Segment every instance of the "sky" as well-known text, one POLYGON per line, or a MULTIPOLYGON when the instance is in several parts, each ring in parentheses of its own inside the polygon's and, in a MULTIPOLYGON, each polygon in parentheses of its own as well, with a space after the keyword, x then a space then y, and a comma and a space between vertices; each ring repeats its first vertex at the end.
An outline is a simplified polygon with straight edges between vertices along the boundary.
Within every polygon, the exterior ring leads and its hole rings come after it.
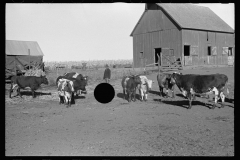
MULTIPOLYGON (((145 9, 145 4, 114 3, 102 4, 70 4, 72 3, 66 4, 50 4, 30 3, 16 4, 6 4, 5 28, 6 40, 37 41, 44 55, 43 61, 71 61, 94 60, 116 60, 120 59, 129 60, 133 58, 133 40, 130 35, 145 9)), ((231 27, 235 30, 234 15, 234 4, 211 4, 200 4, 199 5, 208 7, 227 23, 231 27)))

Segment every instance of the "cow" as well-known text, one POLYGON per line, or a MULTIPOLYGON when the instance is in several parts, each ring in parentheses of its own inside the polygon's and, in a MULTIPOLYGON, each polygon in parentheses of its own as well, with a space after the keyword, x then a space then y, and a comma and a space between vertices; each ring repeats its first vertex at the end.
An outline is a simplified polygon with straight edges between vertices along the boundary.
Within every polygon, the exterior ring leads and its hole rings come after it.
POLYGON ((71 103, 73 99, 74 101, 74 96, 73 91, 74 93, 73 83, 72 81, 65 79, 59 79, 58 84, 58 90, 59 100, 59 104, 63 103, 63 100, 67 106, 67 107, 71 107, 71 103))
MULTIPOLYGON (((63 76, 67 78, 74 78, 78 80, 86 80, 84 81, 88 82, 88 76, 83 76, 83 75, 76 72, 70 72, 68 73, 64 73, 63 76)), ((88 84, 87 82, 86 85, 88 84)))
MULTIPOLYGON (((181 75, 173 72, 172 77, 175 80, 176 84, 184 96, 188 98, 189 102, 189 106, 188 108, 189 110, 192 106, 192 100, 195 100, 195 95, 199 94, 200 95, 207 94, 205 95, 212 94, 214 91, 215 95, 215 102, 213 105, 212 109, 214 109, 216 106, 218 100, 220 95, 222 102, 221 107, 224 107, 223 103, 225 102, 225 96, 223 92, 226 84, 228 80, 228 78, 226 75, 222 74, 201 75, 191 74, 181 75)), ((227 93, 228 95, 229 91, 227 87, 227 93)))
POLYGON ((35 98, 35 90, 36 90, 41 86, 39 85, 44 84, 48 85, 48 81, 46 77, 46 76, 37 77, 35 76, 15 76, 11 77, 11 86, 9 94, 9 98, 11 98, 11 93, 15 87, 19 87, 17 89, 17 95, 20 95, 21 99, 22 97, 20 90, 21 89, 25 89, 23 88, 30 87, 31 89, 33 98, 35 98))
POLYGON ((152 83, 154 83, 154 82, 153 80, 149 80, 146 76, 141 75, 139 76, 141 80, 141 84, 138 85, 139 93, 141 102, 143 100, 147 101, 147 97, 148 93, 152 88, 152 83))
POLYGON ((59 78, 60 79, 66 79, 71 81, 74 82, 74 91, 77 95, 81 93, 87 94, 86 88, 85 88, 87 84, 87 80, 83 79, 79 80, 81 79, 72 78, 68 78, 64 76, 61 76, 57 77, 56 81, 56 85, 58 85, 59 78))
POLYGON ((128 97, 127 101, 128 100, 129 103, 132 99, 132 94, 134 97, 134 101, 136 101, 136 89, 139 83, 140 84, 141 84, 141 80, 139 76, 124 76, 122 79, 122 84, 121 82, 123 89, 124 99, 126 99, 126 93, 128 97))
POLYGON ((175 82, 173 78, 172 79, 172 74, 168 73, 160 73, 157 75, 157 79, 159 87, 160 92, 160 96, 163 96, 164 93, 163 90, 165 87, 167 94, 165 95, 169 96, 169 90, 171 90, 172 94, 172 98, 176 97, 175 96, 174 92, 174 88, 175 82))

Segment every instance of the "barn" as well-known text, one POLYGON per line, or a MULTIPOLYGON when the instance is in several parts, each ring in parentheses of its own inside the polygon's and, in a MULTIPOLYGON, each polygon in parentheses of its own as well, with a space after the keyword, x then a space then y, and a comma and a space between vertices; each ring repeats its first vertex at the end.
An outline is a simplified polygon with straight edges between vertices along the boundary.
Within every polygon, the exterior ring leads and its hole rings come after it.
POLYGON ((16 74, 27 69, 27 66, 35 64, 35 63, 42 64, 43 58, 43 53, 37 42, 33 41, 22 41, 10 40, 6 40, 5 49, 5 54, 6 62, 5 66, 6 70, 6 78, 12 74, 16 74))
POLYGON ((235 43, 235 31, 211 10, 207 7, 204 7, 191 4, 176 4, 170 3, 166 4, 162 3, 154 3, 148 4, 145 4, 145 10, 130 35, 133 37, 133 66, 137 68, 145 66, 149 64, 158 65, 158 58, 161 67, 169 67, 173 66, 179 62, 182 67, 191 66, 220 65, 234 65, 235 43))

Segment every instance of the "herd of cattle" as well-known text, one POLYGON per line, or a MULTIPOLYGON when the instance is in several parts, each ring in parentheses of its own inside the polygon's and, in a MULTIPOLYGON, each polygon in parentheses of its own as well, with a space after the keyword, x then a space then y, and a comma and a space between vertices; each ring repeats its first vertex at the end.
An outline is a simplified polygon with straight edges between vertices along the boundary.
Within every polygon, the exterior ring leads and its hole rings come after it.
MULTIPOLYGON (((174 98, 174 86, 177 85, 179 89, 182 93, 189 101, 189 105, 188 109, 192 108, 192 100, 195 100, 195 95, 205 96, 214 93, 215 95, 215 102, 212 108, 213 110, 216 106, 217 102, 221 97, 222 102, 221 107, 224 107, 223 103, 225 102, 225 90, 229 95, 229 91, 226 86, 228 79, 227 75, 221 74, 202 75, 192 74, 186 74, 184 75, 180 73, 174 72, 173 74, 165 73, 158 73, 157 78, 160 92, 160 96, 163 96, 163 89, 166 88, 167 94, 170 89, 172 93, 172 98, 174 98)), ((69 107, 74 99, 74 92, 76 95, 83 94, 87 94, 86 87, 88 84, 88 76, 84 76, 75 72, 69 72, 71 73, 66 73, 62 76, 60 76, 56 79, 56 83, 59 97, 59 104, 65 103, 69 107)), ((143 75, 133 75, 129 76, 124 76, 121 82, 123 90, 124 98, 130 102, 131 100, 136 101, 136 90, 139 90, 140 100, 147 100, 147 96, 149 91, 151 91, 152 85, 154 81, 149 79, 143 75)), ((17 93, 21 98, 20 88, 23 89, 30 86, 32 92, 32 96, 35 97, 34 91, 38 89, 41 84, 45 84, 48 85, 48 79, 44 76, 40 77, 30 76, 13 76, 11 79, 11 86, 9 96, 11 99, 11 93, 15 87, 17 89, 17 93)))

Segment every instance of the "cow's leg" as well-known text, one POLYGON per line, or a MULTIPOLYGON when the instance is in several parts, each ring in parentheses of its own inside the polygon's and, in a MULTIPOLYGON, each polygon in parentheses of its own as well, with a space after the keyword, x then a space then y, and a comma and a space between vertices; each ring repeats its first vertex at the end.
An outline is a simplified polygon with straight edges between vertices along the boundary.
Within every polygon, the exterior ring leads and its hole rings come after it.
POLYGON ((214 86, 213 92, 214 90, 215 96, 215 100, 214 104, 212 108, 213 110, 216 106, 217 102, 219 98, 219 92, 214 86))
POLYGON ((147 101, 147 98, 148 94, 146 92, 145 94, 144 98, 145 96, 145 101, 147 101))
POLYGON ((225 96, 223 92, 221 92, 220 95, 222 101, 221 108, 224 108, 225 98, 225 96))
POLYGON ((71 107, 72 97, 72 93, 69 93, 69 107, 71 107))
POLYGON ((20 88, 17 89, 17 93, 22 99, 21 91, 20 93, 20 88))
POLYGON ((11 93, 13 89, 12 86, 13 88, 13 83, 11 83, 9 94, 9 98, 11 98, 11 93))
POLYGON ((139 93, 139 97, 140 101, 142 101, 141 96, 141 89, 140 88, 138 89, 139 93))
POLYGON ((134 103, 136 100, 136 90, 135 88, 133 94, 134 99, 134 103))
POLYGON ((66 95, 64 95, 65 103, 65 105, 68 105, 68 99, 66 95))
POLYGON ((143 101, 144 94, 142 89, 139 89, 141 102, 142 101, 143 101))
POLYGON ((191 109, 192 107, 192 96, 194 96, 190 93, 189 92, 187 96, 189 101, 189 105, 188 109, 191 109))
POLYGON ((175 98, 174 89, 170 90, 172 91, 172 98, 175 98))
POLYGON ((131 100, 132 95, 129 91, 127 94, 128 98, 127 96, 128 100, 129 103, 131 100))
POLYGON ((71 103, 72 101, 74 105, 75 103, 75 101, 74 92, 72 92, 71 103))
POLYGON ((125 93, 125 89, 123 89, 123 98, 126 99, 125 93))
POLYGON ((59 96, 59 105, 61 105, 61 96, 59 96))
POLYGON ((35 98, 34 90, 32 88, 32 97, 35 98))
POLYGON ((160 93, 159 94, 160 98, 162 95, 162 91, 163 89, 160 85, 159 87, 160 93))

